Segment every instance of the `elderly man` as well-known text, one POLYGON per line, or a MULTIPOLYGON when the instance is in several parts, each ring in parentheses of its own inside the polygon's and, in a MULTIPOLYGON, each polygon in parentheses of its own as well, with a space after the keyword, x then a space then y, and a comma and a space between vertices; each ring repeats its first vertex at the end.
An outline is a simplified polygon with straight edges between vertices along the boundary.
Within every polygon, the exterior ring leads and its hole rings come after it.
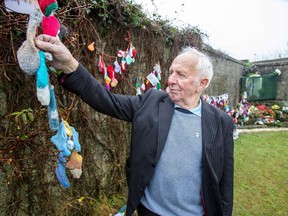
POLYGON ((150 89, 143 95, 132 96, 112 94, 87 71, 84 66, 76 60, 58 38, 42 35, 36 38, 35 43, 38 48, 49 52, 54 56, 51 63, 54 67, 63 71, 61 83, 63 87, 77 95, 95 110, 104 114, 132 123, 130 156, 127 160, 126 171, 129 191, 128 195, 126 215, 131 216, 136 209, 139 216, 159 215, 170 216, 232 215, 233 201, 233 174, 234 166, 233 151, 234 147, 233 138, 233 132, 234 124, 231 117, 224 112, 204 102, 200 97, 203 90, 208 87, 213 75, 212 64, 207 56, 191 47, 185 48, 173 61, 169 69, 170 73, 168 81, 169 89, 168 93, 161 91, 150 89))

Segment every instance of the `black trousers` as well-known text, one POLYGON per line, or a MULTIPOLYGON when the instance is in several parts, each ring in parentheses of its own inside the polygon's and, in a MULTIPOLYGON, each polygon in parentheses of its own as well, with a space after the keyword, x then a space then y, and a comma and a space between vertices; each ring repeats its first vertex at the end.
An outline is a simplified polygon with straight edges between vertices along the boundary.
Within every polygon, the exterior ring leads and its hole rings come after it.
MULTIPOLYGON (((155 213, 154 213, 148 209, 143 205, 140 203, 139 204, 137 208, 137 210, 138 216, 161 216, 159 215, 155 213)), ((205 216, 205 215, 206 214, 202 215, 205 216)))
POLYGON ((154 213, 148 209, 143 205, 140 203, 139 204, 137 208, 138 216, 161 216, 159 215, 154 213))

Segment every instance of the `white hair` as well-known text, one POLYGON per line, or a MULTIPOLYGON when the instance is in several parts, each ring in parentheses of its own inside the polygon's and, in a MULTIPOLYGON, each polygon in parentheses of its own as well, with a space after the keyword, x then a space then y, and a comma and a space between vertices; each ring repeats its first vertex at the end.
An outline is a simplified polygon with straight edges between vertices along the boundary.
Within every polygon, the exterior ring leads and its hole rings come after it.
POLYGON ((187 54, 196 55, 198 60, 196 64, 197 74, 198 75, 201 77, 206 77, 208 78, 208 82, 206 88, 208 87, 212 79, 213 75, 213 67, 211 59, 205 54, 197 50, 196 48, 192 47, 186 47, 177 55, 187 54))

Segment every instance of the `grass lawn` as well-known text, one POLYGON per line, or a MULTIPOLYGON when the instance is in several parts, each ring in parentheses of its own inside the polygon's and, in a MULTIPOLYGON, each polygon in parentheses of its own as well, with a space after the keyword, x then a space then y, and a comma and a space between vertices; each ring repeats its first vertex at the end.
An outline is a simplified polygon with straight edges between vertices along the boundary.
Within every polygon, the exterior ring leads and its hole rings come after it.
POLYGON ((234 205, 233 216, 249 216, 288 216, 288 131, 280 131, 278 132, 264 132, 244 134, 240 134, 239 138, 235 142, 235 167, 234 200, 234 205))

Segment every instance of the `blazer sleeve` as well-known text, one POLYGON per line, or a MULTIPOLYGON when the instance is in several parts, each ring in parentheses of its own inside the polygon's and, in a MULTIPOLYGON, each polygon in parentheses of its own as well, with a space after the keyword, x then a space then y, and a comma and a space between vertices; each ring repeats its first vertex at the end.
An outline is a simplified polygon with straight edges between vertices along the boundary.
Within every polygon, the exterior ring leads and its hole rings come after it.
POLYGON ((224 135, 224 164, 223 175, 220 182, 220 191, 221 201, 223 213, 224 216, 230 216, 232 215, 233 203, 234 173, 234 146, 233 131, 235 127, 235 125, 229 115, 228 118, 229 116, 228 124, 223 124, 227 126, 226 135, 224 135))
POLYGON ((149 96, 145 95, 140 95, 138 96, 113 94, 108 91, 103 85, 92 76, 82 64, 79 64, 77 70, 71 74, 58 77, 58 80, 64 88, 80 97, 82 100, 95 110, 99 112, 125 121, 131 122, 135 113, 141 107, 145 100, 149 96))
POLYGON ((109 91, 98 81, 92 76, 82 64, 79 65, 76 71, 68 75, 57 77, 62 86, 69 91, 77 95, 86 103, 96 111, 110 116, 119 119, 129 122, 132 122, 135 117, 137 113, 141 113, 141 110, 146 110, 146 113, 154 107, 149 104, 159 104, 157 103, 163 99, 161 98, 167 97, 168 94, 157 90, 149 89, 145 94, 137 95, 128 95, 114 94, 109 91), (149 109, 146 108, 149 106, 149 109))

